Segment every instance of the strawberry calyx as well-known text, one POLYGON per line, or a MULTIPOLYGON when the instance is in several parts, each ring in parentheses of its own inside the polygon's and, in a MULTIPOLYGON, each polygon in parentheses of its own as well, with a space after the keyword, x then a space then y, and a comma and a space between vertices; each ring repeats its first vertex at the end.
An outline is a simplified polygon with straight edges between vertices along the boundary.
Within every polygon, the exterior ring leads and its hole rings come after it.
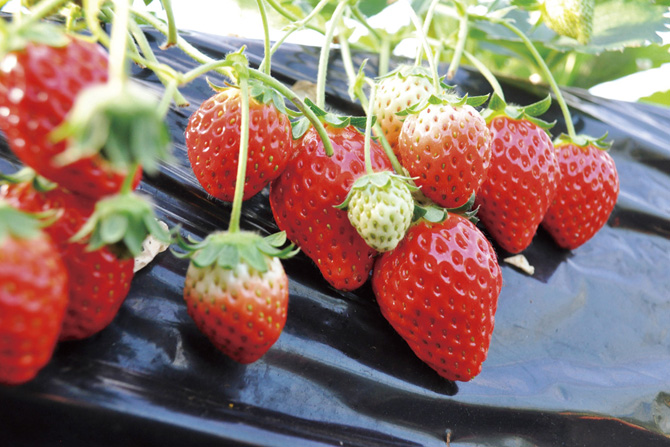
POLYGON ((507 104, 504 99, 500 97, 497 93, 493 93, 487 108, 480 113, 488 125, 495 117, 505 116, 515 120, 526 120, 547 131, 555 125, 557 121, 549 122, 545 121, 537 117, 547 112, 551 104, 551 99, 550 95, 539 101, 524 107, 520 106, 507 104))
POLYGON ((570 137, 569 135, 563 133, 556 138, 553 143, 555 147, 563 145, 570 144, 583 148, 590 146, 606 151, 610 149, 612 142, 610 141, 606 141, 608 134, 606 133, 602 136, 597 138, 580 134, 574 137, 570 137))
POLYGON ((76 234, 71 238, 71 242, 88 241, 87 250, 94 251, 106 246, 120 259, 125 259, 136 257, 142 250, 142 244, 148 235, 152 235, 159 241, 165 243, 171 243, 172 235, 170 231, 161 226, 155 217, 151 200, 133 192, 126 192, 100 199, 96 204, 94 212, 76 234))
POLYGON ((58 216, 58 212, 50 211, 39 213, 28 213, 15 208, 4 200, 0 198, 0 243, 9 237, 28 240, 36 238, 40 233, 40 229, 48 225, 53 222, 53 218, 58 216))
POLYGON ((0 184, 16 184, 31 183, 33 189, 42 193, 50 191, 54 189, 59 185, 37 174, 32 168, 25 167, 12 174, 8 174, 0 173, 0 184))
POLYGON ((428 199, 419 203, 415 204, 413 219, 413 222, 424 220, 433 223, 439 223, 447 219, 449 213, 457 214, 462 216, 469 220, 474 224, 478 224, 479 220, 476 216, 479 207, 472 209, 475 203, 476 194, 472 194, 468 201, 464 204, 456 208, 443 208, 428 199))
POLYGON ((409 115, 413 115, 419 113, 431 105, 448 105, 455 108, 467 105, 474 107, 480 107, 489 99, 489 95, 469 96, 467 93, 462 97, 450 92, 450 90, 454 88, 443 84, 441 86, 448 88, 444 92, 432 95, 409 107, 396 113, 397 116, 405 117, 409 115))
POLYGON ((358 190, 364 190, 371 186, 380 189, 387 187, 392 181, 400 181, 406 185, 410 192, 418 191, 420 189, 412 183, 411 178, 394 173, 390 171, 380 171, 364 175, 355 180, 344 201, 340 204, 334 207, 341 210, 346 210, 348 207, 354 192, 358 190))
POLYGON ((136 165, 140 165, 150 174, 158 171, 159 160, 164 160, 170 157, 170 136, 167 126, 158 112, 158 102, 151 93, 137 85, 128 82, 120 84, 116 83, 109 83, 92 86, 82 91, 78 96, 66 120, 52 132, 51 137, 54 141, 68 140, 68 148, 56 157, 55 161, 63 165, 69 164, 83 158, 99 153, 117 169, 126 170, 136 165))
MULTIPOLYGON (((366 117, 343 116, 334 114, 326 111, 319 107, 313 102, 309 98, 305 98, 304 102, 311 110, 314 114, 322 123, 327 124, 335 128, 344 128, 351 125, 360 130, 364 128, 366 124, 366 117)), ((305 117, 304 117, 292 122, 292 131, 294 139, 300 139, 307 131, 311 124, 309 120, 305 117)), ((373 126, 375 119, 373 116, 373 126)))
POLYGON ((299 252, 292 243, 285 247, 281 248, 287 241, 286 235, 284 231, 264 237, 250 231, 226 232, 220 231, 209 234, 204 240, 198 242, 190 238, 187 242, 181 235, 177 233, 176 243, 184 252, 177 252, 173 250, 173 254, 180 258, 188 258, 197 268, 203 268, 215 264, 219 267, 226 269, 233 269, 242 262, 262 273, 268 271, 267 257, 273 258, 288 259, 299 252))
POLYGON ((7 26, 0 29, 0 58, 9 53, 22 51, 28 44, 40 44, 58 48, 66 46, 70 42, 71 38, 63 32, 59 26, 44 22, 31 23, 27 26, 21 22, 13 22, 7 26))
POLYGON ((402 64, 397 67, 393 70, 382 76, 376 78, 377 81, 388 78, 394 77, 398 77, 405 80, 411 77, 420 77, 425 78, 432 81, 432 75, 426 67, 419 65, 412 65, 402 64))

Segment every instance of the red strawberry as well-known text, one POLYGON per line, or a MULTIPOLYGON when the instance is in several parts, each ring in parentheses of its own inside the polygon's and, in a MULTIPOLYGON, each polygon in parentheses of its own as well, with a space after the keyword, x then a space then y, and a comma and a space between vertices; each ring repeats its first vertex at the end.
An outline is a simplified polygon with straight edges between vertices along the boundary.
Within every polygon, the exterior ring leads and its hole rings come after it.
POLYGON ((493 247, 473 223, 457 214, 450 213, 442 223, 420 222, 412 226, 396 249, 381 256, 375 265, 372 282, 374 292, 383 315, 419 358, 448 380, 469 381, 478 374, 487 355, 493 329, 498 297, 502 287, 502 276, 493 247))
POLYGON ((189 315, 193 318, 200 331, 205 334, 216 347, 234 360, 241 363, 251 363, 257 360, 269 350, 279 337, 286 322, 288 302, 288 279, 278 258, 292 255, 292 246, 282 251, 276 248, 285 242, 285 234, 281 233, 265 238, 246 232, 220 232, 211 234, 202 242, 190 246, 180 241, 180 245, 184 248, 191 259, 185 278, 184 297, 189 315))
MULTIPOLYGON (((118 192, 126 173, 114 169, 108 161, 98 154, 85 157, 66 165, 61 165, 53 158, 66 150, 66 142, 53 143, 50 137, 53 130, 62 124, 73 105, 78 94, 87 87, 107 81, 107 56, 98 45, 72 37, 67 45, 57 47, 36 43, 29 43, 22 49, 7 53, 0 62, 0 128, 5 132, 10 148, 24 163, 35 169, 38 173, 70 190, 92 197, 97 197, 118 192)), ((139 172, 134 184, 139 182, 139 172)))
POLYGON ((128 293, 133 275, 133 259, 119 259, 106 247, 88 252, 85 242, 70 242, 70 238, 81 228, 94 211, 95 202, 86 197, 77 195, 52 185, 46 191, 34 186, 36 180, 27 180, 20 183, 2 186, 0 194, 9 203, 22 210, 32 212, 56 211, 61 213, 56 221, 45 229, 55 243, 64 262, 69 276, 69 299, 60 340, 81 339, 86 338, 102 330, 111 323, 128 293))
POLYGON ((557 192, 546 214, 542 224, 561 248, 575 249, 590 239, 607 221, 615 205, 619 191, 619 178, 614 161, 605 150, 608 146, 603 142, 603 138, 595 140, 581 137, 579 142, 573 142, 565 138, 560 138, 554 143, 560 167, 561 175, 557 192))
MULTIPOLYGON (((270 203, 276 223, 280 229, 286 231, 288 238, 301 248, 316 264, 324 278, 334 287, 341 290, 354 290, 367 281, 376 251, 369 247, 350 222, 346 211, 334 208, 344 202, 355 180, 365 173, 364 150, 364 136, 351 125, 340 128, 325 125, 335 153, 330 158, 326 155, 322 141, 313 127, 297 142, 297 149, 282 175, 270 185, 270 203)), ((371 148, 371 159, 374 171, 393 170, 380 145, 372 141, 371 148)))
POLYGON ((67 303, 67 273, 59 254, 49 237, 38 229, 33 219, 14 209, 5 203, 0 203, 0 383, 9 384, 19 384, 31 380, 50 360, 56 345, 67 303))
POLYGON ((486 181, 482 185, 476 197, 476 203, 479 207, 477 214, 497 243, 505 250, 512 253, 518 253, 524 250, 531 242, 556 192, 560 173, 553 145, 545 129, 551 125, 533 117, 545 112, 550 102, 550 98, 524 108, 507 106, 497 95, 491 101, 490 108, 485 115, 492 138, 492 158, 486 181))
POLYGON ((424 195, 439 205, 448 208, 456 208, 466 203, 484 181, 491 157, 490 136, 485 121, 473 107, 464 103, 460 105, 452 105, 446 103, 439 105, 429 104, 418 113, 410 113, 404 120, 399 139, 397 149, 402 163, 421 190, 424 195))
MULTIPOLYGON (((240 90, 236 88, 227 88, 217 93, 203 103, 197 111, 193 113, 186 129, 186 142, 189 160, 197 179, 206 191, 213 196, 225 201, 233 202, 240 144, 241 108, 240 90)), ((269 94, 267 100, 258 95, 250 99, 248 160, 243 199, 248 199, 260 191, 271 181, 278 177, 284 169, 293 150, 293 145, 290 122, 287 116, 279 111, 271 101, 273 95, 269 94)))

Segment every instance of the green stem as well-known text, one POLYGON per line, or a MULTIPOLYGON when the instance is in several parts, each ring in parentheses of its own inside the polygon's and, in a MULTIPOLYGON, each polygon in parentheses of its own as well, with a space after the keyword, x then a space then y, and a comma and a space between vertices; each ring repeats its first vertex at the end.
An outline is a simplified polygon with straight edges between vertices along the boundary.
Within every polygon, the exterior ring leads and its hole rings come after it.
POLYGON ((170 104, 178 91, 177 85, 178 85, 176 80, 172 79, 165 84, 165 91, 157 108, 158 112, 158 116, 165 117, 169 111, 170 104))
POLYGON ((119 192, 121 194, 128 194, 132 193, 134 181, 139 172, 141 168, 138 163, 133 163, 130 167, 127 175, 124 179, 119 192))
POLYGON ((177 37, 178 33, 171 0, 160 0, 166 13, 168 26, 167 40, 161 48, 166 49, 173 46, 177 44, 177 37))
POLYGON ((338 35, 340 43, 340 50, 342 55, 342 59, 345 71, 349 82, 348 83, 350 87, 349 92, 350 97, 353 101, 355 95, 353 88, 356 81, 356 72, 353 63, 350 48, 346 36, 344 32, 344 25, 341 20, 338 35))
POLYGON ((381 43, 384 39, 375 28, 372 27, 368 22, 364 14, 360 10, 357 3, 350 8, 354 16, 370 33, 377 41, 377 42, 381 43))
POLYGON ((235 189, 230 221, 228 231, 231 233, 239 232, 242 206, 244 191, 248 153, 249 129, 249 96, 248 79, 246 74, 239 73, 239 82, 241 102, 240 144, 235 189))
POLYGON ((344 11, 348 4, 348 0, 341 0, 333 13, 330 24, 326 31, 324 43, 321 50, 318 68, 316 100, 316 105, 322 109, 325 109, 325 88, 330 48, 335 32, 344 11))
POLYGON ((265 54, 265 56, 259 67, 259 70, 263 71, 266 63, 266 59, 269 59, 276 51, 286 40, 292 33, 301 29, 327 5, 331 0, 321 0, 311 12, 307 16, 300 20, 291 24, 289 28, 286 32, 272 47, 269 56, 265 54))
MULTIPOLYGON (((436 92, 440 90, 440 84, 439 75, 435 63, 432 51, 429 44, 421 22, 418 16, 412 7, 408 3, 408 7, 410 11, 410 18, 416 30, 419 35, 419 39, 425 55, 428 62, 432 77, 433 86, 436 92)), ((417 60, 415 61, 415 65, 420 65, 421 61, 420 57, 421 51, 418 51, 417 60)))
MULTIPOLYGON (((287 19, 292 22, 296 22, 300 20, 300 18, 291 12, 287 10, 280 4, 274 0, 266 0, 268 3, 274 10, 287 19)), ((317 27, 309 23, 307 23, 304 25, 308 28, 318 32, 324 35, 324 30, 317 27)))
POLYGON ((51 13, 55 9, 60 7, 69 0, 45 0, 40 2, 34 10, 31 10, 31 14, 29 16, 22 18, 21 27, 26 28, 37 22, 45 17, 51 13))
POLYGON ((371 161, 370 147, 371 135, 371 131, 374 112, 374 101, 376 94, 377 86, 375 82, 371 87, 369 102, 366 112, 365 140, 364 145, 364 156, 366 172, 368 174, 373 174, 374 172, 371 161))
POLYGON ((224 59, 222 60, 212 60, 201 65, 181 75, 179 81, 181 85, 186 84, 192 81, 198 77, 210 71, 222 71, 225 67, 227 77, 234 79, 235 77, 231 69, 231 63, 224 59))
POLYGON ((306 116, 321 138, 324 146, 324 150, 327 156, 332 156, 334 152, 330 139, 321 121, 307 105, 291 90, 272 77, 268 76, 261 72, 250 68, 249 71, 249 76, 262 82, 276 90, 290 101, 306 116))
POLYGON ((110 45, 109 68, 109 78, 110 82, 124 83, 127 79, 126 64, 126 58, 127 40, 129 21, 129 4, 128 0, 115 0, 114 5, 115 19, 112 28, 110 45))
MULTIPOLYGON (((157 66, 161 66, 160 62, 157 59, 144 33, 139 26, 134 20, 130 20, 130 30, 140 50, 146 59, 157 66)), ((177 80, 177 73, 166 74, 159 70, 154 70, 155 73, 164 86, 167 88, 172 82, 177 80)), ((179 90, 175 89, 173 94, 173 98, 177 106, 182 107, 188 105, 188 102, 183 96, 179 90)))
POLYGON ((263 70, 265 74, 270 75, 271 73, 271 48, 268 22, 267 15, 263 0, 257 0, 257 2, 262 21, 263 28, 264 34, 264 51, 265 55, 263 61, 263 70))
POLYGON ((462 58, 469 32, 469 17, 467 12, 464 12, 460 19, 457 44, 446 76, 449 81, 455 76, 460 65, 461 58, 462 58))
POLYGON ((464 54, 469 60, 473 64, 489 83, 495 92, 501 99, 505 100, 504 92, 496 77, 486 65, 473 55, 466 50, 464 50, 464 54))
POLYGON ((389 35, 385 35, 381 42, 380 48, 379 55, 378 76, 383 76, 387 74, 389 70, 389 65, 391 53, 391 39, 389 35))
POLYGON ((530 40, 522 31, 507 21, 503 20, 489 18, 486 20, 490 20, 495 23, 501 24, 514 33, 519 37, 531 53, 544 75, 556 97, 558 103, 564 117, 565 123, 569 137, 574 141, 576 138, 576 134, 570 112, 557 83, 556 82, 550 70, 544 60, 530 40))

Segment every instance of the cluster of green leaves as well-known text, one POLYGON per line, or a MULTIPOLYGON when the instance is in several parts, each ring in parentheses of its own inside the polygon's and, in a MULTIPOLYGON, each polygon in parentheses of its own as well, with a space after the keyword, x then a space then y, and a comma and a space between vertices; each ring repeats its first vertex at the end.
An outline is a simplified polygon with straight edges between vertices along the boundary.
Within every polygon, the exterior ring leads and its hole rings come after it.
MULTIPOLYGON (((497 75, 525 79, 537 72, 535 62, 520 39, 503 26, 484 20, 478 20, 477 16, 493 15, 499 18, 509 19, 528 36, 548 65, 560 85, 587 88, 670 62, 670 43, 665 43, 661 33, 670 33, 670 0, 595 0, 592 37, 588 44, 582 44, 571 38, 558 35, 543 23, 540 11, 542 0, 443 0, 436 6, 428 35, 442 62, 448 62, 452 57, 459 30, 459 9, 473 12, 466 50, 483 62, 497 75)), ((404 39, 416 36, 415 29, 409 21, 390 36, 384 29, 376 29, 352 43, 358 48, 373 51, 380 51, 380 38, 389 39, 392 48, 404 39)), ((294 1, 272 0, 282 8, 282 14, 274 14, 275 26, 288 23, 291 18, 302 18, 314 8, 319 0, 304 0, 294 1)), ((393 5, 385 0, 360 0, 356 7, 363 17, 370 18, 393 5)), ((337 2, 332 0, 308 27, 322 31, 337 2)), ((432 0, 413 0, 409 2, 420 16, 425 16, 432 0)), ((670 92, 659 91, 645 100, 670 105, 670 92)), ((243 8, 251 10, 257 7, 255 0, 236 0, 243 8)))

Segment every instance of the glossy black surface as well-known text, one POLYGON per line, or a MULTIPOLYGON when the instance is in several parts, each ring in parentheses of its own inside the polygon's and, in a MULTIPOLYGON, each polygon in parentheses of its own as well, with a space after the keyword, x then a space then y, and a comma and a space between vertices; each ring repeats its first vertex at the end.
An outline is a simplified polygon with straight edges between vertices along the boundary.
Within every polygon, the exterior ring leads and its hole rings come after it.
MULTIPOLYGON (((88 340, 60 344, 52 361, 34 381, 19 387, 0 387, 0 446, 167 446, 171 445, 356 446, 445 446, 445 432, 451 430, 451 446, 670 446, 670 112, 662 108, 597 99, 580 90, 567 93, 578 131, 598 136, 607 131, 615 142, 611 152, 620 174, 621 195, 608 224, 590 241, 575 251, 560 250, 542 230, 524 253, 538 271, 532 278, 502 264, 504 281, 490 352, 482 373, 468 384, 446 382, 416 358, 380 315, 368 284, 354 293, 341 293, 329 287, 308 258, 301 254, 283 264, 291 280, 288 324, 278 342, 260 361, 244 367, 224 357, 199 333, 186 311, 181 294, 187 263, 165 252, 135 277, 130 294, 112 326, 88 340)), ((189 115, 211 92, 202 78, 183 89, 192 106, 169 113, 177 160, 154 178, 145 178, 139 189, 153 197, 160 217, 171 226, 181 224, 184 232, 201 238, 214 229, 226 229, 231 206, 208 198, 192 175, 185 153, 183 132, 189 115)), ((317 50, 287 45, 273 60, 274 74, 283 82, 316 78, 317 50)), ((215 59, 247 43, 251 63, 257 63, 263 48, 256 42, 192 35, 188 38, 215 59)), ((243 227, 265 233, 276 232, 265 192, 244 203, 243 227)), ((362 112, 347 100, 346 83, 337 53, 333 53, 328 89, 330 106, 353 114, 362 112)), ((546 96, 546 91, 516 81, 503 82, 508 101, 527 104, 546 96)), ((483 78, 463 69, 456 80, 460 90, 473 95, 491 92, 483 78)), ((182 71, 194 65, 176 49, 160 52, 158 56, 182 71)), ((3 140, 0 170, 8 172, 19 168, 3 140)), ((160 88, 152 74, 136 69, 135 77, 153 88, 160 88)), ((557 107, 553 105, 545 119, 559 121, 553 132, 565 130, 557 107)), ((155 45, 163 39, 150 35, 155 45)))

